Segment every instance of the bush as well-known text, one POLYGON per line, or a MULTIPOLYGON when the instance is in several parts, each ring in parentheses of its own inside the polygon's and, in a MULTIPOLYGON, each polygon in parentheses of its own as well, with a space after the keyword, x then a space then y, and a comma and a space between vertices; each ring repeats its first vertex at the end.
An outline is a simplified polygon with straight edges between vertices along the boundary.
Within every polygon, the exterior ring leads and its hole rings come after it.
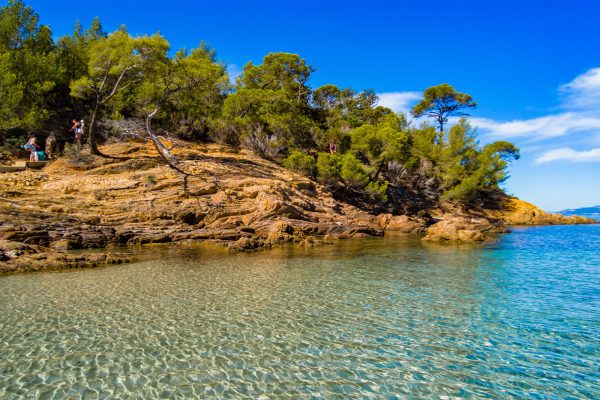
POLYGON ((316 163, 317 175, 317 180, 322 183, 330 185, 338 182, 341 178, 341 172, 340 157, 332 155, 328 153, 319 153, 317 159, 316 163))
POLYGON ((148 175, 145 177, 146 185, 151 186, 156 184, 157 183, 157 179, 156 176, 151 174, 152 175, 148 175))
POLYGON ((314 178, 316 174, 317 165, 314 157, 296 150, 294 150, 284 161, 284 166, 288 169, 295 172, 302 174, 311 178, 314 178))
POLYGON ((241 130, 240 141, 241 146, 250 150, 261 157, 272 161, 281 162, 281 155, 284 151, 285 147, 278 144, 276 139, 268 134, 259 126, 256 126, 241 130))
POLYGON ((476 201, 479 194, 480 183, 478 175, 473 175, 468 177, 461 181, 458 185, 451 189, 445 192, 442 196, 442 200, 456 201, 464 203, 470 203, 476 201))
POLYGON ((211 139, 218 143, 234 146, 240 146, 240 135, 238 130, 236 126, 226 121, 217 121, 219 120, 211 122, 211 139))
POLYGON ((387 196, 388 184, 387 182, 377 182, 373 181, 366 186, 365 190, 371 198, 372 201, 379 202, 387 202, 388 198, 387 196))
POLYGON ((11 164, 13 158, 15 153, 14 148, 10 147, 7 143, 7 145, 0 145, 0 164, 11 164))
POLYGON ((364 188, 367 184, 369 180, 368 176, 364 170, 362 164, 352 153, 348 153, 342 157, 341 172, 341 177, 346 185, 353 189, 360 189, 364 188))

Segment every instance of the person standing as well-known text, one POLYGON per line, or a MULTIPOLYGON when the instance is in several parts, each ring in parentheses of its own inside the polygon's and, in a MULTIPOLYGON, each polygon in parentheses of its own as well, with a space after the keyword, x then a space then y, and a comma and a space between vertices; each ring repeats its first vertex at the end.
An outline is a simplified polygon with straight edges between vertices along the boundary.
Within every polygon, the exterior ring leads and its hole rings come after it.
POLYGON ((77 153, 79 153, 81 149, 82 127, 82 120, 73 119, 71 122, 71 127, 70 132, 73 132, 77 147, 77 153))
POLYGON ((46 139, 45 150, 45 152, 48 158, 51 159, 53 158, 53 153, 56 146, 57 141, 56 136, 54 132, 51 132, 46 139))

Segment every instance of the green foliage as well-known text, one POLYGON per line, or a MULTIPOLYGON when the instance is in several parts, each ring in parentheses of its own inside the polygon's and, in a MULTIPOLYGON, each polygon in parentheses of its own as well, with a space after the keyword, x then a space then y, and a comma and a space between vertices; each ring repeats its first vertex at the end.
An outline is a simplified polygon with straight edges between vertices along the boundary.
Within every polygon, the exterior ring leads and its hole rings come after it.
POLYGON ((140 67, 140 58, 136 51, 136 40, 125 32, 118 31, 93 43, 89 50, 89 58, 87 75, 71 82, 71 93, 74 97, 85 98, 96 98, 98 103, 103 104, 110 100, 127 82, 128 78, 133 77, 136 69, 140 67))
POLYGON ((284 53, 271 53, 265 56, 261 65, 255 65, 250 62, 244 68, 244 72, 239 78, 234 92, 224 101, 223 114, 226 119, 238 126, 242 134, 253 135, 260 131, 264 136, 265 140, 271 142, 271 147, 283 149, 289 148, 309 148, 313 143, 312 133, 318 128, 312 118, 309 103, 310 90, 307 85, 307 80, 314 69, 296 54, 284 53))
POLYGON ((371 198, 372 202, 387 202, 388 200, 387 192, 388 188, 388 183, 384 182, 372 181, 365 187, 365 192, 367 192, 371 198))
POLYGON ((304 153, 296 150, 294 150, 284 161, 284 166, 288 169, 295 172, 302 174, 311 178, 315 177, 317 170, 317 164, 313 156, 304 153))
POLYGON ((318 155, 316 163, 317 173, 317 180, 322 183, 326 184, 331 185, 337 182, 341 179, 341 160, 339 156, 328 153, 320 152, 318 155))
POLYGON ((216 60, 216 52, 202 43, 199 47, 190 51, 182 50, 178 52, 172 62, 171 88, 176 85, 177 89, 169 99, 168 111, 170 123, 186 125, 192 134, 207 134, 215 120, 220 116, 222 106, 229 88, 229 79, 224 65, 216 60))
POLYGON ((352 189, 362 189, 368 184, 369 178, 363 167, 362 163, 351 153, 347 153, 342 157, 341 164, 340 177, 345 184, 352 189))
POLYGON ((512 160, 518 160, 520 157, 520 153, 519 149, 509 142, 503 141, 498 141, 485 145, 479 157, 480 169, 483 171, 482 176, 483 179, 482 184, 486 187, 493 187, 505 181, 508 177, 506 170, 508 163, 512 160))
MULTIPOLYGON (((412 111, 413 116, 434 118, 433 126, 412 127, 404 115, 377 105, 378 98, 372 90, 358 91, 329 84, 313 89, 308 84, 314 68, 296 53, 268 53, 259 64, 248 63, 234 86, 230 83, 224 65, 218 61, 215 51, 202 43, 197 49, 170 52, 169 43, 160 34, 132 37, 124 26, 109 34, 105 33, 97 17, 86 30, 78 21, 72 34, 53 40, 50 28, 39 24, 38 15, 20 0, 10 0, 0 10, 0 130, 6 146, 17 144, 29 132, 63 124, 69 119, 86 115, 90 152, 98 152, 96 122, 103 119, 101 126, 106 127, 119 121, 120 126, 130 126, 130 134, 136 135, 145 128, 157 147, 153 124, 186 140, 208 139, 249 148, 257 154, 328 185, 342 185, 376 202, 385 201, 392 189, 425 196, 429 199, 473 203, 498 190, 507 177, 510 160, 519 158, 519 150, 507 141, 479 146, 475 129, 463 118, 448 130, 444 129, 450 116, 463 116, 477 105, 470 95, 458 92, 449 83, 428 88, 412 111)), ((66 148, 67 156, 79 167, 99 161, 97 157, 72 154, 74 149, 66 148)), ((163 147, 161 155, 169 156, 168 149, 163 147)))
POLYGON ((506 180, 508 176, 506 170, 510 161, 519 158, 519 150, 511 143, 502 141, 490 143, 482 148, 478 146, 476 139, 476 132, 464 118, 457 124, 451 128, 448 144, 443 147, 437 168, 437 174, 445 191, 443 199, 465 202, 473 202, 490 190, 498 189, 499 185, 506 180))
POLYGON ((72 96, 89 102, 93 110, 90 117, 88 133, 91 153, 99 154, 96 141, 95 123, 98 116, 107 109, 110 101, 118 100, 122 91, 130 86, 137 78, 137 73, 141 68, 143 60, 143 39, 133 39, 123 28, 114 32, 107 37, 102 37, 92 43, 89 49, 88 71, 86 75, 71 82, 70 87, 72 96))
POLYGON ((54 46, 50 30, 47 26, 39 26, 37 14, 20 0, 10 0, 6 6, 0 8, 0 130, 18 128, 33 130, 47 121, 51 113, 48 107, 48 96, 54 88, 56 76, 54 46))
POLYGON ((453 187, 443 194, 443 199, 446 200, 457 201, 467 203, 471 203, 478 199, 480 188, 480 177, 474 174, 475 175, 468 176, 464 179, 457 185, 453 187))
POLYGON ((392 161, 396 161, 403 164, 410 159, 410 138, 407 132, 402 131, 402 119, 393 113, 382 118, 378 125, 373 125, 367 124, 353 130, 351 134, 352 141, 351 150, 360 157, 359 158, 367 160, 368 164, 374 171, 373 179, 376 180, 381 172, 384 170, 388 162, 392 161))

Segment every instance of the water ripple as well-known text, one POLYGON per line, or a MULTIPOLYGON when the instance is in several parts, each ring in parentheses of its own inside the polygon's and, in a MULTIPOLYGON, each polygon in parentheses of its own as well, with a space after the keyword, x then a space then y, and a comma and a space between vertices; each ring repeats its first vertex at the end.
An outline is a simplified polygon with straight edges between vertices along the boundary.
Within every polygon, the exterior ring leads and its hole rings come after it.
POLYGON ((424 245, 413 239, 395 238, 341 242, 333 246, 310 249, 285 248, 263 253, 223 256, 200 249, 163 248, 146 251, 154 259, 121 267, 65 273, 47 273, 0 278, 0 399, 129 398, 324 398, 331 399, 362 398, 600 398, 600 227, 548 227, 522 229, 485 248, 424 245))

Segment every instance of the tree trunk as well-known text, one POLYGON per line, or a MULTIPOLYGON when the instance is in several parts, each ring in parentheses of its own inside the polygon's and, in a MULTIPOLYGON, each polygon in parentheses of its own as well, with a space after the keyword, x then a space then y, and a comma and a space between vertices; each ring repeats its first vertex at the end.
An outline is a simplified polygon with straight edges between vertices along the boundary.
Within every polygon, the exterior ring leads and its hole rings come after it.
POLYGON ((160 156, 170 167, 179 172, 187 176, 188 174, 179 168, 179 162, 160 140, 156 135, 153 130, 151 126, 152 119, 160 109, 157 108, 151 113, 146 117, 146 129, 148 134, 160 156))
POLYGON ((385 161, 382 161, 379 165, 375 175, 374 176, 372 180, 375 181, 377 181, 378 178, 383 169, 383 168, 386 163, 385 161))
POLYGON ((88 140, 90 147, 90 153, 96 155, 102 155, 97 146, 95 133, 94 128, 97 115, 98 108, 98 104, 97 102, 92 113, 90 121, 90 125, 88 131, 88 140))
POLYGON ((438 118, 438 122, 440 127, 440 130, 438 136, 438 143, 439 145, 443 145, 444 133, 444 119, 442 115, 441 114, 438 118))

